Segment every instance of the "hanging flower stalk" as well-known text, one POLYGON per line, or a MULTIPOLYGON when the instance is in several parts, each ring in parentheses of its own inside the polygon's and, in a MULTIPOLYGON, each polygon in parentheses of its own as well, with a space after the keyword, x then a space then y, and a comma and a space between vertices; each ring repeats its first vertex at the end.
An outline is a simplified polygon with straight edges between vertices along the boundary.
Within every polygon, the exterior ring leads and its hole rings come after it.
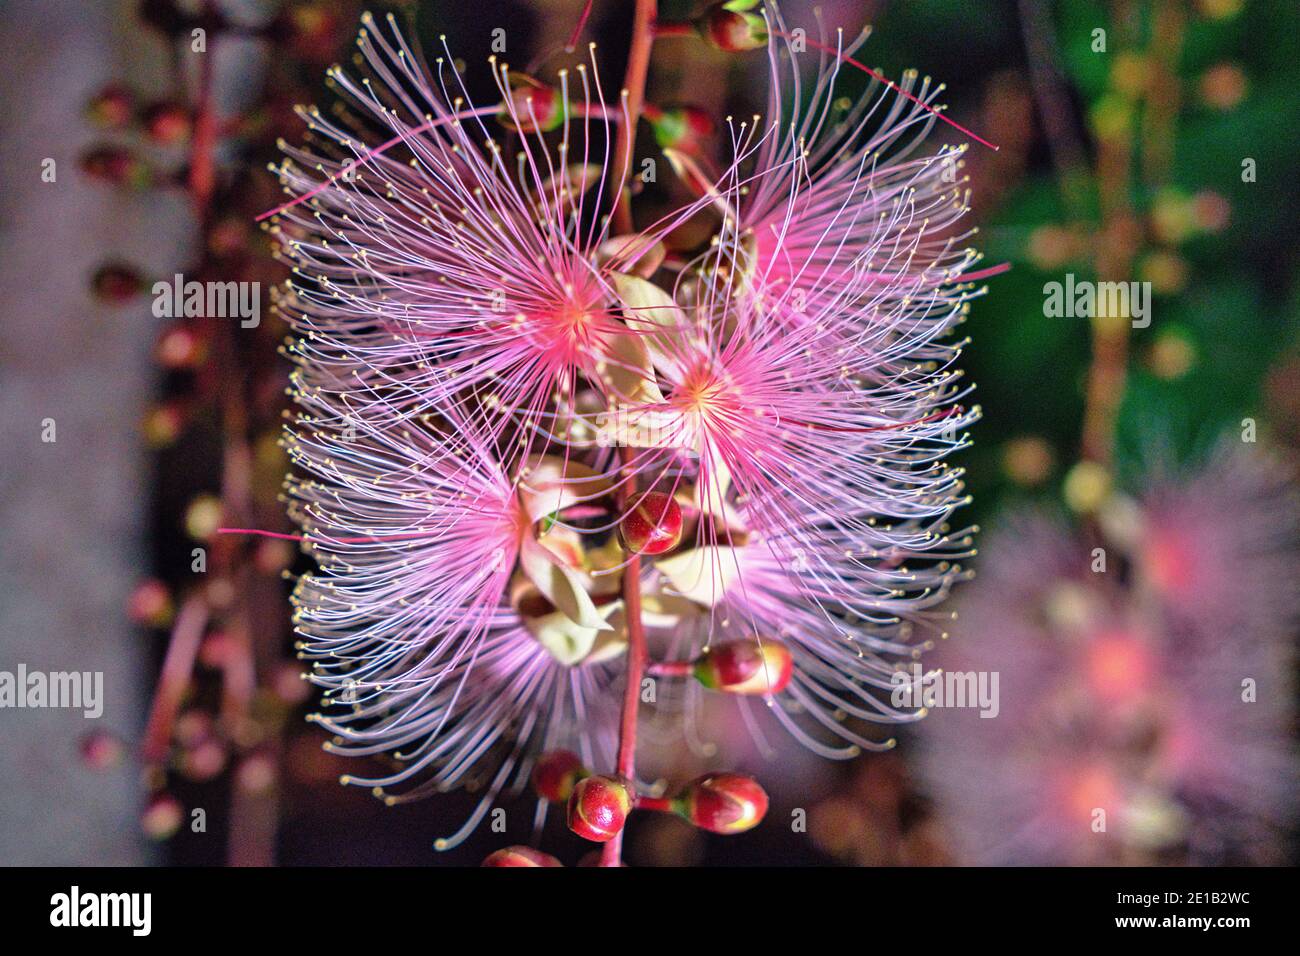
MULTIPOLYGON (((658 137, 691 197, 674 214, 637 227, 629 173, 655 28, 653 0, 638 0, 626 87, 615 97, 602 86, 592 55, 543 80, 490 59, 500 102, 475 107, 446 48, 428 65, 395 28, 365 18, 359 44, 365 76, 330 71, 348 122, 307 110, 312 144, 289 148, 278 172, 291 198, 269 218, 280 248, 296 269, 278 304, 298 335, 289 348, 299 412, 285 439, 299 471, 288 483, 290 511, 320 569, 302 578, 294 595, 301 653, 324 692, 330 750, 388 760, 387 770, 344 777, 393 803, 471 783, 485 794, 471 820, 437 846, 456 846, 500 798, 535 788, 538 831, 554 803, 577 834, 605 845, 600 862, 618 866, 623 823, 633 811, 669 811, 712 833, 739 833, 760 823, 768 798, 754 778, 716 772, 661 795, 635 773, 636 733, 642 676, 673 687, 664 702, 708 692, 731 695, 743 708, 758 697, 797 739, 830 758, 893 745, 870 728, 919 716, 890 706, 891 675, 944 632, 943 601, 971 551, 971 534, 950 524, 964 497, 960 472, 944 463, 977 415, 956 365, 961 343, 952 338, 983 276, 955 223, 967 209, 954 152, 922 153, 938 90, 910 76, 841 107, 835 77, 855 48, 823 37, 811 101, 791 114, 782 104, 806 63, 774 9, 736 1, 726 7, 767 44, 773 80, 768 119, 719 124, 729 149, 718 174, 700 144, 714 126, 683 108, 645 107, 657 133, 667 117, 690 117, 691 136, 658 137), (692 251, 667 253, 675 229, 704 213, 718 222, 711 240, 692 251)), ((492 855, 491 865, 553 865, 553 857, 515 846, 492 855)))

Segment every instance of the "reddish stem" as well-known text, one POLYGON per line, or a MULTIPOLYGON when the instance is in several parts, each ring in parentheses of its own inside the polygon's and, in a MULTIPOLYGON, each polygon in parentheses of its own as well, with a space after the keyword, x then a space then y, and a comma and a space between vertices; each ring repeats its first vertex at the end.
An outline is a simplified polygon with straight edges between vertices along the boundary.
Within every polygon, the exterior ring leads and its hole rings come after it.
POLYGON ((188 187, 196 213, 201 223, 206 223, 215 186, 215 171, 214 148, 218 124, 216 118, 212 93, 216 39, 214 35, 208 48, 201 55, 199 84, 189 159, 188 187))
MULTIPOLYGON (((223 516, 240 523, 253 521, 252 456, 248 438, 249 418, 234 324, 214 322, 216 349, 206 377, 212 399, 219 412, 223 437, 221 493, 223 516)), ((253 637, 253 623, 259 616, 253 608, 252 572, 246 565, 235 570, 236 552, 224 546, 217 551, 216 562, 236 583, 239 600, 227 613, 233 639, 233 652, 223 668, 221 714, 227 733, 237 740, 249 716, 257 685, 258 668, 253 637)), ((202 231, 209 229, 216 183, 216 149, 220 126, 213 91, 218 30, 211 28, 207 51, 202 54, 187 186, 202 231)), ((248 793, 236 784, 229 820, 228 862, 234 865, 270 865, 274 860, 277 811, 273 793, 248 793)), ((204 0, 204 16, 214 22, 218 11, 214 0, 204 0)), ((267 745, 268 754, 279 750, 274 740, 267 745)))
POLYGON ((169 749, 173 725, 193 672, 195 662, 209 616, 206 602, 200 594, 194 594, 185 601, 177 615, 168 645, 147 723, 140 754, 148 764, 160 763, 166 756, 169 749))
POLYGON ((612 217, 617 232, 624 234, 634 231, 626 181, 630 170, 630 162, 636 131, 644 100, 644 93, 651 51, 655 37, 654 23, 657 12, 657 0, 636 0, 633 31, 624 83, 624 94, 626 98, 627 121, 619 128, 616 144, 616 167, 625 182, 616 196, 612 217))
POLYGON ((686 677, 691 675, 695 663, 691 661, 661 661, 650 663, 647 672, 651 677, 686 677))
POLYGON ((696 32, 695 27, 690 23, 668 23, 658 22, 653 25, 654 34, 656 38, 668 38, 690 36, 696 32))
MULTIPOLYGON (((647 652, 641 611, 640 570, 640 555, 633 553, 623 571, 623 593, 625 617, 627 622, 628 640, 626 683, 620 724, 619 743, 616 768, 618 775, 630 781, 635 782, 635 758, 640 686, 647 662, 647 652)), ((621 865, 621 850, 622 836, 621 832, 602 847, 600 863, 601 867, 617 867, 621 865)), ((625 507, 632 494, 633 479, 630 467, 634 449, 623 448, 623 459, 626 471, 624 482, 619 492, 620 504, 625 507)))
POLYGON ((663 812, 674 812, 672 800, 668 798, 658 797, 652 797, 642 795, 637 797, 636 804, 636 809, 641 810, 663 812))
POLYGON ((617 763, 617 772, 631 781, 635 770, 635 752, 637 720, 641 680, 645 669, 647 657, 641 611, 640 577, 640 555, 633 555, 624 571, 623 592, 627 622, 629 643, 628 654, 628 677, 625 691, 617 763))
MULTIPOLYGON (((626 683, 621 717, 617 769, 619 775, 634 783, 637 723, 641 681, 645 670, 647 654, 641 612, 640 573, 640 556, 632 553, 623 573, 624 611, 627 623, 628 642, 626 683)), ((644 100, 644 93, 654 35, 653 27, 657 12, 657 0, 636 0, 632 37, 624 83, 627 121, 619 127, 616 145, 617 168, 626 179, 636 129, 644 100)), ((612 218, 619 232, 628 233, 634 230, 627 189, 625 185, 615 197, 612 218)), ((634 487, 633 448, 623 448, 625 479, 619 491, 620 504, 625 508, 634 487)), ((603 845, 600 861, 601 867, 617 867, 621 865, 622 832, 603 845)))

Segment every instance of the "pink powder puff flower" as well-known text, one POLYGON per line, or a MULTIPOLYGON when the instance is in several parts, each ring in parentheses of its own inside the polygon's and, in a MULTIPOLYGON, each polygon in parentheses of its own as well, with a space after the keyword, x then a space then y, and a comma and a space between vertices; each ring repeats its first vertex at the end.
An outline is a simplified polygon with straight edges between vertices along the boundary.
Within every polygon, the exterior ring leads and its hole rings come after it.
POLYGON ((621 190, 627 170, 611 170, 612 131, 625 117, 606 105, 598 75, 584 63, 560 72, 557 90, 518 78, 491 58, 502 105, 473 108, 449 52, 437 58, 433 77, 393 24, 390 39, 367 14, 358 42, 369 76, 358 82, 336 67, 330 82, 345 98, 353 118, 346 126, 313 109, 302 112, 321 153, 284 146, 288 158, 277 170, 294 200, 279 209, 274 231, 296 274, 280 306, 301 337, 294 347, 306 360, 299 371, 302 387, 344 395, 355 405, 378 401, 388 414, 417 414, 429 405, 469 401, 498 412, 497 430, 511 421, 546 429, 556 413, 548 407, 558 392, 571 404, 578 373, 591 373, 622 326, 611 307, 610 270, 633 270, 654 254, 659 238, 704 202, 689 206, 636 237, 609 237, 608 217, 598 214, 611 192, 621 190), (486 120, 494 114, 518 133, 513 158, 486 120), (390 137, 381 147, 366 149, 371 125, 383 129, 390 137), (401 145, 409 161, 386 150, 401 145))
POLYGON ((562 746, 577 750, 589 764, 611 758, 613 721, 601 718, 611 698, 606 692, 616 675, 606 653, 563 661, 539 638, 538 625, 514 599, 521 591, 516 566, 538 560, 539 549, 522 486, 510 479, 485 431, 452 414, 427 422, 359 419, 352 434, 318 426, 311 396, 301 397, 307 409, 287 441, 291 457, 310 477, 290 480, 291 510, 320 569, 301 578, 294 595, 301 656, 312 663, 312 681, 325 689, 326 712, 313 719, 336 737, 326 748, 347 756, 395 755, 392 770, 344 776, 343 783, 369 787, 391 805, 477 780, 486 794, 466 826, 437 846, 446 849, 465 839, 504 789, 516 794, 526 785, 533 760, 540 752, 562 746))
MULTIPOLYGON (((296 199, 281 208, 277 235, 298 273, 281 305, 296 330, 294 387, 303 412, 288 441, 295 462, 310 476, 289 482, 294 514, 322 568, 298 585, 298 624, 316 682, 349 708, 318 719, 338 737, 332 749, 361 756, 397 751, 395 770, 345 778, 394 802, 486 776, 487 798, 447 846, 463 838, 499 793, 520 788, 539 749, 575 748, 588 766, 610 766, 612 667, 627 638, 620 588, 631 557, 613 531, 656 490, 677 500, 671 548, 642 558, 647 628, 694 655, 721 637, 788 641, 795 669, 776 717, 814 752, 842 758, 882 744, 860 724, 914 720, 919 711, 886 702, 896 660, 910 660, 943 632, 938 611, 972 545, 949 521, 966 499, 961 473, 944 462, 978 414, 955 366, 962 343, 947 340, 976 293, 962 272, 975 259, 941 231, 966 208, 949 205, 930 165, 881 157, 919 115, 890 113, 877 133, 864 134, 875 108, 854 117, 850 134, 795 116, 791 132, 733 124, 733 161, 700 199, 636 237, 611 237, 599 209, 627 172, 609 170, 611 116, 594 73, 580 65, 552 90, 493 66, 503 106, 471 108, 448 54, 432 79, 400 36, 383 37, 368 19, 359 42, 370 80, 331 76, 354 110, 395 135, 377 148, 315 111, 305 114, 327 157, 290 149, 280 177, 296 199), (671 291, 653 283, 663 234, 709 202, 725 210, 714 246, 680 269, 671 291), (494 112, 513 130, 514 162, 483 121, 494 112), (835 149, 848 150, 852 177, 827 160, 835 149)), ((835 81, 824 60, 817 97, 829 97, 835 81)))
MULTIPOLYGON (((962 343, 944 340, 965 313, 974 288, 956 278, 974 252, 948 257, 952 240, 937 240, 910 204, 918 194, 911 184, 894 191, 876 152, 892 137, 883 132, 865 138, 854 180, 845 182, 837 164, 818 165, 809 138, 820 134, 823 120, 794 120, 801 151, 793 150, 775 128, 764 134, 746 124, 733 129, 736 160, 715 187, 714 198, 727 213, 716 245, 682 272, 672 295, 634 277, 616 277, 627 321, 643 340, 654 386, 619 409, 613 443, 637 446, 630 463, 648 487, 684 494, 696 517, 686 530, 682 553, 660 560, 652 584, 667 603, 682 597, 705 610, 705 619, 670 637, 668 645, 692 655, 723 636, 790 640, 796 655, 795 676, 777 718, 815 751, 840 758, 888 745, 865 735, 845 719, 891 722, 915 717, 887 703, 896 658, 909 659, 943 631, 932 608, 965 573, 955 561, 971 553, 970 530, 952 532, 949 518, 965 502, 960 471, 944 463, 980 411, 960 404, 968 392, 955 365, 962 343), (760 235, 727 215, 776 205, 782 196, 781 226, 760 235), (781 262, 818 263, 816 272, 777 273, 781 262), (757 151, 757 170, 747 175, 743 165, 757 151)), ((927 176, 938 197, 939 168, 918 163, 897 174, 901 182, 927 176)), ((823 64, 818 96, 829 96, 835 80, 823 64)), ((959 203, 936 228, 966 211, 959 203)))

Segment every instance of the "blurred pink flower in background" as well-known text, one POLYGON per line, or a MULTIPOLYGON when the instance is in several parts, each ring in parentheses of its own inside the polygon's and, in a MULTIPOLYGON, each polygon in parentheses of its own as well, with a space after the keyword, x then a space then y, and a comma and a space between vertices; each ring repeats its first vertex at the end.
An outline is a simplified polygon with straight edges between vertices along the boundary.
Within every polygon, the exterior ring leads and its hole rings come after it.
POLYGON ((992 864, 1276 863, 1285 857, 1284 835, 1293 811, 1297 767, 1290 732, 1294 716, 1290 639, 1300 603, 1295 583, 1298 507, 1283 472, 1252 454, 1223 450, 1191 477, 1157 476, 1137 501, 1114 495, 1102 510, 1091 538, 1044 514, 1018 514, 988 535, 978 577, 959 602, 953 642, 938 657, 947 671, 998 671, 1001 707, 991 720, 972 708, 939 710, 926 721, 921 775, 962 862, 992 864))

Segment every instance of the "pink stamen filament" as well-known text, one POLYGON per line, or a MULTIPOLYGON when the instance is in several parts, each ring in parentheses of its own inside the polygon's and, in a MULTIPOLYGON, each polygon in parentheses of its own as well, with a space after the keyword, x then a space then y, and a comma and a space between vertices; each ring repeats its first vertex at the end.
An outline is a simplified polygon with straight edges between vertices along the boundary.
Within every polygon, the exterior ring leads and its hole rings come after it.
MULTIPOLYGON (((836 49, 807 37, 803 37, 804 42, 816 49, 834 56, 840 61, 864 72, 888 86, 896 92, 951 126, 985 146, 996 151, 1001 148, 944 115, 938 110, 930 106, 914 95, 904 90, 881 73, 869 67, 852 57, 836 49)), ((773 35, 792 41, 791 36, 781 31, 769 28, 773 35)))
POLYGON ((571 52, 575 49, 589 18, 592 11, 594 0, 587 0, 576 25, 566 44, 565 49, 567 52, 571 52))
POLYGON ((918 419, 886 425, 857 428, 853 427, 842 427, 822 424, 814 422, 786 419, 789 424, 820 430, 841 433, 866 433, 879 431, 894 430, 921 424, 944 418, 962 414, 965 410, 959 406, 955 406, 918 419))
POLYGON ((254 218, 259 222, 281 213, 313 197, 336 183, 339 177, 347 175, 362 164, 413 136, 449 122, 454 122, 471 118, 491 116, 499 112, 500 106, 493 106, 464 111, 433 119, 413 128, 405 130, 389 140, 374 148, 363 152, 358 158, 345 164, 339 172, 302 195, 271 210, 266 211, 254 218))
MULTIPOLYGON (((849 65, 873 77, 933 115, 983 145, 995 151, 1001 148, 944 115, 912 94, 904 90, 878 71, 871 68, 845 53, 807 37, 800 37, 807 45, 836 57, 841 62, 849 65)), ((691 24, 677 24, 655 23, 653 34, 657 37, 677 37, 693 35, 695 31, 691 24)), ((790 35, 769 26, 768 30, 773 35, 789 41, 793 39, 790 35)))

